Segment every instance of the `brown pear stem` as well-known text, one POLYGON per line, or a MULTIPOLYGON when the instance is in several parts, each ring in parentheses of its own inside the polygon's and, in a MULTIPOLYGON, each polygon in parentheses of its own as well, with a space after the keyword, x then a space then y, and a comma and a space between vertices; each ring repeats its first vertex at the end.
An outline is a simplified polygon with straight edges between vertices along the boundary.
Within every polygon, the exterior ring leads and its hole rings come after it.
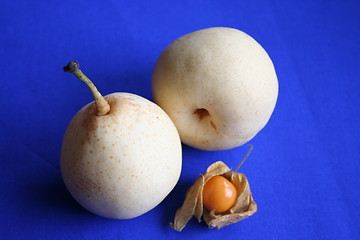
POLYGON ((73 74, 79 79, 87 85, 93 95, 95 103, 97 107, 97 114, 98 116, 102 116, 107 115, 110 111, 110 106, 109 104, 104 98, 90 79, 79 69, 80 65, 77 61, 70 61, 68 65, 63 68, 65 72, 68 72, 73 74))
POLYGON ((244 162, 248 157, 252 151, 253 150, 253 146, 251 145, 249 145, 249 149, 247 153, 238 165, 234 171, 235 172, 239 171, 238 170, 244 162))

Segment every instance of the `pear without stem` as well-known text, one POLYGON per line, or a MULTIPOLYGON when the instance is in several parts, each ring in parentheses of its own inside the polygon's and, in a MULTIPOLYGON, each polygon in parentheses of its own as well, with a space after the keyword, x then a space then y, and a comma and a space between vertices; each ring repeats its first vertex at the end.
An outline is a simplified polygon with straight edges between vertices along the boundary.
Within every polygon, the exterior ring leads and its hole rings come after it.
POLYGON ((250 36, 236 29, 218 27, 200 30, 186 35, 172 42, 160 55, 154 68, 152 79, 152 86, 154 101, 168 114, 175 124, 184 143, 195 148, 206 150, 221 150, 233 148, 244 144, 253 138, 268 123, 276 104, 278 93, 278 81, 272 61, 264 49, 250 36))

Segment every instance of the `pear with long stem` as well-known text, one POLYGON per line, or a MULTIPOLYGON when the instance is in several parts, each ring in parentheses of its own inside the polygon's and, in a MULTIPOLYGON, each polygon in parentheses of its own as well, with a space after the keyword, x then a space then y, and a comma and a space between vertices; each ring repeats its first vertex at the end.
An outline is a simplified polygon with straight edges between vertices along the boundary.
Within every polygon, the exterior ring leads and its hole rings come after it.
POLYGON ((78 62, 72 60, 63 70, 72 73, 87 85, 94 97, 94 101, 83 107, 73 118, 68 126, 64 136, 61 154, 61 171, 64 182, 71 195, 84 207, 95 214, 105 217, 119 219, 127 219, 139 216, 147 212, 159 204, 175 186, 180 176, 182 162, 181 143, 178 133, 173 123, 164 111, 154 103, 137 95, 121 92, 102 96, 90 79, 80 70, 78 62))

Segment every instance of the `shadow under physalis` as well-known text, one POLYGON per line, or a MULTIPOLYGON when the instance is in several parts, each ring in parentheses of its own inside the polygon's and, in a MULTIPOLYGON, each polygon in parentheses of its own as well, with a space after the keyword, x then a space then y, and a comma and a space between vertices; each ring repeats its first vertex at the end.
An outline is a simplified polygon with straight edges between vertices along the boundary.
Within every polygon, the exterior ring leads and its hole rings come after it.
POLYGON ((251 144, 248 152, 234 171, 230 171, 230 169, 227 165, 220 161, 214 163, 208 167, 205 173, 197 178, 195 182, 187 191, 185 199, 181 208, 178 209, 175 216, 174 223, 170 223, 171 227, 178 231, 182 231, 182 230, 194 215, 200 223, 202 218, 210 228, 215 228, 219 229, 223 227, 237 222, 254 214, 257 210, 257 205, 253 199, 248 181, 245 175, 236 172, 252 151, 252 147, 251 144))

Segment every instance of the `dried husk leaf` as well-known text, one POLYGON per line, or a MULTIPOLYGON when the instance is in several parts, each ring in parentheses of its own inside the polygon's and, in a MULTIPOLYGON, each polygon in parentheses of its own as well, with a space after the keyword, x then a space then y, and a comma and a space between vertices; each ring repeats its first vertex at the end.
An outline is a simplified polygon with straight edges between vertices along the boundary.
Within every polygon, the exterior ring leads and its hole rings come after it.
POLYGON ((195 216, 200 223, 203 212, 202 193, 205 182, 213 176, 220 175, 224 173, 229 172, 230 169, 223 163, 219 161, 209 166, 205 174, 198 177, 195 182, 188 190, 184 201, 182 207, 178 209, 175 215, 174 223, 172 223, 169 225, 175 229, 175 230, 180 231, 184 228, 189 220, 194 216, 195 216))
POLYGON ((257 206, 252 197, 249 185, 245 175, 240 173, 230 172, 230 169, 223 162, 219 161, 209 166, 204 175, 199 176, 193 185, 188 190, 182 207, 178 209, 175 215, 174 223, 169 225, 179 232, 184 228, 193 215, 200 221, 202 216, 210 228, 216 228, 220 229, 222 227, 239 221, 251 215, 256 212, 257 206), (221 175, 223 176, 233 183, 239 195, 235 205, 226 213, 217 214, 213 211, 209 211, 203 206, 202 193, 204 185, 211 177, 221 175))

